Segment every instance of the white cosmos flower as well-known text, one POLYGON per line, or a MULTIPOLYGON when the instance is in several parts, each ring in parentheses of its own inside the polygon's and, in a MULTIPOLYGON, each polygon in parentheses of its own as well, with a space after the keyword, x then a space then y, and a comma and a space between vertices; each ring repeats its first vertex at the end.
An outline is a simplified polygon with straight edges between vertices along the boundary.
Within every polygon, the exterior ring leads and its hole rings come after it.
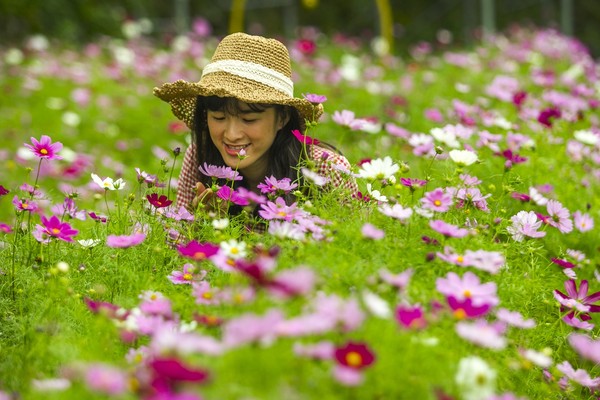
POLYGON ((467 166, 471 165, 476 162, 478 158, 476 153, 469 150, 451 150, 449 153, 449 157, 457 164, 463 166, 467 166))
POLYGON ((386 319, 391 317, 392 313, 390 306, 386 301, 376 294, 370 291, 366 290, 362 292, 362 298, 365 305, 368 310, 374 315, 382 319, 386 319))
POLYGON ((301 168, 301 171, 304 177, 311 181, 316 185, 321 187, 325 185, 330 179, 310 170, 306 168, 301 168))
POLYGON ((373 180, 379 180, 390 179, 394 174, 398 172, 400 168, 398 164, 394 163, 391 158, 391 157, 387 156, 382 159, 375 159, 368 162, 362 164, 360 169, 358 172, 358 176, 362 178, 373 180))
POLYGON ((600 141, 600 137, 591 131, 589 130, 578 130, 573 133, 574 138, 580 142, 584 144, 587 144, 593 146, 597 145, 600 141))
POLYGON ((107 190, 120 190, 124 188, 126 184, 121 177, 114 182, 112 178, 108 177, 103 180, 96 174, 92 173, 91 176, 94 182, 100 186, 100 188, 107 190))
POLYGON ((101 243, 101 240, 97 239, 81 239, 83 240, 78 240, 78 242, 82 247, 87 248, 91 248, 101 243))
POLYGON ((542 368, 549 368, 553 363, 553 359, 549 356, 543 352, 539 352, 531 349, 527 349, 522 352, 522 356, 533 363, 542 368))
POLYGON ((387 202, 388 200, 386 196, 381 194, 379 190, 372 190, 372 186, 369 182, 369 184, 367 184, 367 190, 370 196, 377 200, 381 202, 387 202))
POLYGON ((430 130, 430 135, 434 137, 438 141, 448 146, 449 147, 456 148, 460 147, 460 143, 458 141, 454 132, 450 129, 438 128, 437 127, 430 130))
POLYGON ((212 220, 212 225, 214 229, 218 230, 222 230, 226 228, 229 224, 229 219, 227 218, 223 218, 221 219, 216 219, 212 220))
POLYGON ((229 239, 231 240, 221 242, 219 246, 222 253, 226 255, 228 258, 235 259, 240 259, 246 257, 247 253, 247 244, 242 241, 238 241, 234 239, 229 239))
POLYGON ((461 391, 463 396, 461 398, 465 400, 483 400, 492 396, 495 392, 495 385, 497 372, 490 367, 484 360, 476 356, 470 356, 460 360, 457 372, 455 376, 455 380, 461 391))

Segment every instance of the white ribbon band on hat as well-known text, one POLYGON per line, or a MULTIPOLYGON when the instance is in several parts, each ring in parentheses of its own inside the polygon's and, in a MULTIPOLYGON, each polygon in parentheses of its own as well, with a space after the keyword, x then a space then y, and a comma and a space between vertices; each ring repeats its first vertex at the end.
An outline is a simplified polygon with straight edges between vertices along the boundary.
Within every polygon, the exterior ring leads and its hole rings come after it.
POLYGON ((259 64, 237 60, 220 60, 207 64, 202 71, 202 76, 212 73, 219 72, 225 72, 261 83, 273 88, 293 98, 293 82, 285 75, 277 71, 259 64))

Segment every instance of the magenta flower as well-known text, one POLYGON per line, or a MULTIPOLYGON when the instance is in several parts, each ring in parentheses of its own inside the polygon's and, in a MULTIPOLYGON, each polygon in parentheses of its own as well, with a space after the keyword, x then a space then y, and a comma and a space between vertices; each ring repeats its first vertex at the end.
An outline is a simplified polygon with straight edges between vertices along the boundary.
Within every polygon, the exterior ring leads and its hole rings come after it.
POLYGON ((53 237, 67 242, 73 242, 72 237, 76 235, 78 231, 72 228, 70 224, 65 222, 61 222, 57 216, 53 216, 49 219, 43 216, 41 216, 42 225, 36 225, 35 230, 32 234, 39 242, 48 243, 53 237))
POLYGON ((200 261, 208 259, 216 254, 219 250, 219 246, 211 243, 200 243, 194 240, 193 240, 185 245, 178 246, 178 252, 183 256, 192 259, 196 261, 200 261))
POLYGON ((10 191, 4 187, 5 186, 0 185, 0 197, 5 195, 9 193, 10 191))
POLYGON ((518 164, 525 163, 527 160, 527 158, 519 155, 515 153, 511 150, 507 149, 499 153, 496 153, 496 155, 504 157, 506 159, 505 164, 504 163, 506 169, 510 169, 513 165, 518 164))
POLYGON ((0 232, 7 233, 7 234, 12 232, 12 227, 7 224, 3 223, 0 223, 0 232))
POLYGON ((253 203, 258 204, 264 204, 267 202, 267 198, 264 196, 255 193, 243 187, 239 187, 236 191, 238 196, 241 198, 253 203))
POLYGON ((563 268, 568 269, 574 268, 577 265, 575 264, 570 262, 570 261, 562 259, 556 258, 551 258, 552 263, 553 263, 563 268))
POLYGON ((491 309, 493 305, 489 304, 474 305, 472 298, 465 298, 460 300, 452 296, 446 298, 447 303, 456 318, 461 320, 467 318, 473 319, 481 317, 487 315, 491 309))
POLYGON ((158 209, 159 208, 163 208, 167 207, 173 203, 173 201, 169 199, 168 199, 166 195, 160 195, 160 197, 157 193, 153 193, 146 196, 147 199, 152 206, 158 209))
POLYGON ((523 241, 525 236, 535 238, 545 237, 546 233, 538 231, 542 223, 534 211, 521 211, 512 217, 511 216, 512 225, 506 228, 507 230, 512 236, 515 241, 523 241))
POLYGON ((401 326, 401 327, 409 329, 423 329, 426 325, 426 321, 424 317, 423 309, 418 305, 411 306, 409 305, 401 305, 396 308, 396 319, 401 326))
POLYGON ((108 247, 117 248, 126 248, 135 246, 141 243, 145 240, 146 236, 144 233, 135 233, 131 235, 108 235, 107 238, 106 243, 108 247))
POLYGON ((421 200, 422 206, 424 209, 428 209, 439 212, 445 212, 449 209, 452 204, 453 199, 452 194, 445 191, 441 188, 437 188, 430 192, 425 193, 424 197, 421 200))
POLYGON ((250 204, 248 199, 244 197, 239 195, 237 191, 231 189, 228 185, 225 185, 220 187, 216 194, 220 198, 224 200, 229 201, 234 204, 242 206, 246 206, 250 204))
POLYGON ((335 348, 334 356, 339 365, 354 370, 361 370, 371 365, 375 360, 375 355, 368 346, 364 343, 353 342, 349 341, 343 346, 335 348))
POLYGON ((467 229, 461 228, 451 224, 449 224, 442 220, 433 220, 429 222, 430 227, 439 233, 440 233, 446 237, 455 237, 459 238, 463 237, 467 235, 469 231, 467 229))
POLYGON ((426 185, 428 181, 419 179, 411 178, 401 178, 400 181, 401 184, 409 188, 413 191, 420 187, 426 185))
POLYGON ((207 371, 200 369, 192 369, 183 364, 180 360, 173 358, 162 358, 156 357, 151 361, 149 365, 152 372, 151 385, 156 392, 168 396, 160 396, 160 398, 172 398, 177 385, 182 382, 190 382, 201 383, 206 381, 209 376, 207 371))
POLYGON ((317 145, 321 142, 320 141, 316 139, 303 134, 298 130, 292 130, 291 132, 297 140, 304 144, 311 145, 317 145))
POLYGON ((309 93, 305 94, 303 94, 303 96, 306 100, 315 105, 317 104, 321 104, 327 101, 327 97, 324 95, 320 95, 309 93))
POLYGON ((551 128, 553 123, 555 119, 559 119, 561 116, 561 110, 556 107, 550 107, 540 111, 537 119, 539 123, 547 127, 551 128))
POLYGON ((220 166, 210 165, 205 162, 202 166, 198 167, 200 172, 207 177, 211 177, 219 179, 224 179, 232 181, 238 181, 244 179, 238 172, 227 166, 220 166))
POLYGON ((548 224, 552 226, 557 228, 562 233, 570 233, 573 229, 573 223, 570 219, 570 213, 568 209, 564 207, 561 203, 555 200, 549 200, 547 204, 547 211, 551 217, 547 221, 548 224))
POLYGON ((264 182, 256 186, 264 194, 273 194, 282 192, 286 194, 290 192, 294 189, 298 187, 298 183, 292 183, 290 178, 282 178, 281 180, 277 180, 273 175, 269 177, 265 178, 264 182))
POLYGON ((52 143, 51 138, 46 135, 42 135, 40 141, 32 137, 31 136, 31 141, 32 145, 26 144, 25 145, 28 149, 32 151, 38 158, 51 160, 54 159, 59 160, 63 158, 57 154, 63 147, 62 143, 58 142, 52 143))
POLYGON ((12 203, 18 211, 31 211, 29 212, 36 211, 38 208, 37 203, 33 201, 25 199, 21 199, 16 195, 15 195, 12 201, 12 203))
POLYGON ((590 312, 600 312, 600 305, 593 304, 600 301, 600 291, 594 293, 589 295, 588 294, 589 285, 587 280, 582 280, 578 290, 576 282, 572 279, 569 280, 564 282, 564 286, 566 290, 566 294, 558 290, 554 290, 553 293, 555 298, 561 305, 561 311, 568 309, 579 311, 581 313, 586 314, 590 312))

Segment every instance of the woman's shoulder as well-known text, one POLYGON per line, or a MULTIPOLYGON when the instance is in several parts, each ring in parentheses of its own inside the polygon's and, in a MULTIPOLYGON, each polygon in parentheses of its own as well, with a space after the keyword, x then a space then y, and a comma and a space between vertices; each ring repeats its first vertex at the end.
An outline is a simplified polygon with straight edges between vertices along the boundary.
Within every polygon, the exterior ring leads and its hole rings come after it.
POLYGON ((344 167, 350 168, 350 164, 346 157, 341 154, 338 150, 331 146, 327 145, 320 144, 318 145, 311 145, 311 157, 317 164, 326 163, 331 163, 346 166, 344 167))

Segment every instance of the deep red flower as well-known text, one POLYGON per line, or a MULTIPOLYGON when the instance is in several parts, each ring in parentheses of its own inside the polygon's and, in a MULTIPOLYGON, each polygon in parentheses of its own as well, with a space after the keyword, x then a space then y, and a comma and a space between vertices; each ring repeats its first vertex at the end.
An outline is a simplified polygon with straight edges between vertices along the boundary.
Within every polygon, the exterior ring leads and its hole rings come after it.
POLYGON ((563 268, 570 269, 570 268, 574 268, 576 265, 566 260, 557 258, 552 258, 551 261, 555 264, 563 268))
POLYGON ((312 56, 315 52, 317 47, 315 42, 311 40, 307 39, 301 39, 296 42, 296 49, 300 51, 303 54, 308 56, 312 56))
POLYGON ((551 107, 541 111, 537 118, 538 122, 545 126, 550 127, 552 127, 553 120, 561 117, 561 110, 556 107, 551 107))
POLYGON ((182 382, 193 382, 200 383, 204 382, 208 379, 209 375, 206 370, 198 369, 192 369, 186 366, 180 361, 174 358, 156 358, 149 363, 152 374, 151 387, 158 393, 169 393, 173 392, 177 383, 182 382))
POLYGON ((173 201, 168 199, 166 195, 160 195, 160 197, 157 193, 153 193, 151 194, 146 196, 150 204, 156 208, 163 208, 167 207, 173 203, 173 201))
POLYGON ((362 369, 372 364, 375 360, 375 356, 365 343, 359 343, 350 341, 342 347, 336 348, 334 354, 338 363, 346 367, 354 369, 362 369))
POLYGON ((525 101, 527 97, 527 92, 523 91, 519 91, 513 95, 513 100, 512 98, 513 104, 519 108, 520 108, 525 101))
POLYGON ((0 186, 0 196, 3 196, 9 193, 10 191, 1 185, 0 186))

